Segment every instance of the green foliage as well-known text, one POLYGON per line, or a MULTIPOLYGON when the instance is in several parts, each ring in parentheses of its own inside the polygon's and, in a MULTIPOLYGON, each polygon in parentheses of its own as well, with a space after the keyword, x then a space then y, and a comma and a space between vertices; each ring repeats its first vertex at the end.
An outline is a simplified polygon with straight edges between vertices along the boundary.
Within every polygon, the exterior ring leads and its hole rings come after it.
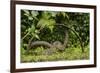
POLYGON ((28 10, 23 10, 25 9, 21 10, 21 58, 22 62, 31 62, 46 61, 63 60, 73 60, 84 59, 88 59, 89 57, 89 47, 86 46, 89 44, 89 24, 90 24, 89 20, 90 14, 88 13, 71 12, 66 12, 44 11, 28 10), (42 46, 41 47, 39 46, 34 49, 30 50, 29 51, 30 54, 24 54, 28 51, 25 50, 29 49, 27 47, 29 42, 32 41, 46 41, 50 43, 53 43, 55 41, 60 41, 63 45, 65 38, 65 31, 68 31, 68 43, 65 51, 61 52, 58 51, 53 54, 49 56, 43 55, 43 53, 46 49, 42 46), (72 29, 76 32, 79 37, 77 37, 73 31, 69 30, 64 27, 60 26, 54 26, 58 24, 63 24, 68 27, 72 29), (80 42, 86 51, 83 55, 81 52, 80 42), (80 37, 81 43, 79 40, 80 37))
POLYGON ((51 55, 45 55, 42 53, 40 52, 43 52, 45 49, 42 47, 40 47, 36 48, 34 52, 36 53, 34 54, 29 54, 27 55, 23 54, 21 60, 23 62, 37 62, 50 61, 57 61, 61 60, 59 61, 66 60, 76 60, 89 59, 89 50, 88 46, 86 47, 85 48, 85 52, 83 53, 81 52, 81 48, 77 47, 78 48, 67 48, 63 51, 65 52, 61 52, 57 51, 53 54, 51 55))
POLYGON ((40 29, 46 28, 45 27, 50 29, 52 31, 54 27, 55 23, 56 25, 55 20, 51 19, 47 20, 49 19, 42 19, 44 18, 40 19, 41 20, 37 23, 37 27, 40 27, 40 29))

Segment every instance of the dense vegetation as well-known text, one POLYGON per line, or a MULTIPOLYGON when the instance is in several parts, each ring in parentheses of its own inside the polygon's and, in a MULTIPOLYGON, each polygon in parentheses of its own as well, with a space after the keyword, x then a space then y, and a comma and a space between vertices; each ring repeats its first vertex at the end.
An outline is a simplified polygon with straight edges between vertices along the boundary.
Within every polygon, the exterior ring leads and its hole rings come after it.
POLYGON ((49 61, 66 60, 76 60, 89 59, 89 15, 90 17, 89 13, 70 12, 62 12, 48 11, 44 11, 26 10, 21 10, 21 62, 34 62, 49 61), (59 50, 55 48, 49 49, 48 51, 48 47, 42 46, 31 47, 31 49, 29 44, 30 44, 35 41, 45 41, 52 44, 52 43, 56 41, 60 41, 63 45, 64 41, 66 41, 67 41, 66 47, 65 47, 63 51, 59 50), (65 33, 66 31, 68 34, 67 40, 66 40, 65 33), (59 26, 61 25, 65 25, 66 27, 59 26), (51 52, 53 53, 49 54, 47 54, 51 52), (56 25, 59 24, 61 24, 60 25, 56 25), (67 26, 69 28, 66 28, 67 26), (84 50, 81 49, 83 48, 84 50))

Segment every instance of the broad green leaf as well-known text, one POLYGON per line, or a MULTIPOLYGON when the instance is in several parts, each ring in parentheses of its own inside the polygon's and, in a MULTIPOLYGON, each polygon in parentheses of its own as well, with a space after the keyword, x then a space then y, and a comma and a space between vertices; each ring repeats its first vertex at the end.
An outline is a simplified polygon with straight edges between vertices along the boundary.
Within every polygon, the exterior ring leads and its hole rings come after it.
POLYGON ((45 28, 45 27, 50 29, 51 31, 54 27, 55 23, 56 23, 54 19, 40 19, 40 20, 37 25, 37 27, 44 28, 45 28))
POLYGON ((48 26, 50 27, 48 27, 51 31, 52 33, 55 23, 56 25, 56 23, 54 19, 50 19, 49 21, 49 25, 48 26))
POLYGON ((55 23, 56 23, 54 19, 50 19, 48 20, 50 25, 55 25, 55 23))
POLYGON ((37 27, 43 27, 44 29, 45 25, 47 25, 47 20, 43 19, 40 19, 38 23, 37 22, 37 27))

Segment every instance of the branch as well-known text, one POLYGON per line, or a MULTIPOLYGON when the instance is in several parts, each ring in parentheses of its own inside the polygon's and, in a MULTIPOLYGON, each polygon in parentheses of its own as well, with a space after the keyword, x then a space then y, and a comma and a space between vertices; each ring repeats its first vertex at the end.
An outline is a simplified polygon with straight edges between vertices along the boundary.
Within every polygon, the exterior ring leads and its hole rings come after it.
POLYGON ((62 26, 68 29, 69 29, 74 32, 74 33, 78 38, 80 42, 80 45, 82 49, 82 52, 84 52, 82 41, 80 37, 75 31, 76 30, 70 29, 72 28, 65 26, 67 25, 61 24, 57 24, 57 26, 62 26))

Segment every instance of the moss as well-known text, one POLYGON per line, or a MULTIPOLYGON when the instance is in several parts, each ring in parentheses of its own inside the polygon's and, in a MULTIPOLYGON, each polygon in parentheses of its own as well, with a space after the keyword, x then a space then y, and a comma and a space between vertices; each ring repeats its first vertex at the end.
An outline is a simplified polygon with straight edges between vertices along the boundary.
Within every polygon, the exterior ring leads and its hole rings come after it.
POLYGON ((33 50, 30 50, 36 53, 31 54, 27 54, 25 55, 22 51, 21 56, 21 62, 38 62, 51 61, 56 61, 69 60, 80 60, 89 59, 89 46, 85 47, 85 49, 84 47, 85 51, 86 52, 82 53, 81 48, 77 47, 78 48, 67 48, 63 51, 62 52, 58 51, 57 51, 50 55, 44 55, 42 52, 45 50, 47 50, 42 47, 39 48, 39 46, 37 49, 33 50))

